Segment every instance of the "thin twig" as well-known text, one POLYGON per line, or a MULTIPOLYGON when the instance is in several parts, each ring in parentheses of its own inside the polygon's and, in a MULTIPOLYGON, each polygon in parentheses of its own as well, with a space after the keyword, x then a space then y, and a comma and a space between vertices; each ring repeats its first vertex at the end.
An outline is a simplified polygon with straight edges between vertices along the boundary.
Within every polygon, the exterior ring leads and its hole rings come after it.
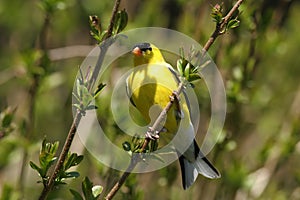
MULTIPOLYGON (((43 190, 38 200, 42 200, 46 199, 49 193, 52 189, 54 185, 56 179, 64 163, 72 143, 77 129, 78 124, 79 124, 82 117, 81 111, 77 111, 71 126, 65 142, 53 172, 48 181, 46 186, 43 190)), ((104 44, 105 47, 103 48, 102 49, 100 45, 101 50, 98 58, 97 63, 93 71, 92 77, 89 83, 88 88, 91 93, 92 89, 97 77, 105 55, 108 47, 111 43, 107 44, 108 43, 104 44)), ((120 0, 116 0, 115 3, 112 14, 108 30, 107 37, 104 39, 108 39, 112 34, 113 23, 120 4, 120 0)))
POLYGON ((116 15, 117 11, 118 12, 121 0, 116 0, 114 6, 112 13, 111 19, 110 22, 108 29, 108 32, 105 38, 106 39, 110 38, 112 35, 114 24, 115 19, 116 15))
MULTIPOLYGON (((120 178, 110 191, 105 198, 107 200, 111 200, 119 190, 126 180, 127 178, 131 173, 137 164, 138 163, 138 159, 139 155, 138 154, 134 154, 132 157, 131 161, 128 167, 125 172, 124 172, 120 178)), ((144 144, 149 142, 148 138, 147 140, 145 140, 144 144)))
POLYGON ((203 54, 205 54, 214 42, 218 36, 219 36, 225 33, 223 30, 224 30, 224 28, 227 24, 235 12, 239 7, 242 4, 243 0, 238 0, 232 8, 223 19, 220 24, 216 24, 216 27, 214 31, 204 46, 202 50, 203 50, 203 54))
POLYGON ((115 17, 119 9, 120 4, 121 0, 116 0, 114 6, 112 13, 108 30, 106 37, 104 38, 104 42, 99 46, 100 50, 100 54, 98 59, 94 70, 91 77, 90 82, 88 89, 90 90, 94 85, 97 79, 105 55, 108 48, 111 44, 112 40, 106 40, 112 36, 112 34, 114 25, 115 17))
MULTIPOLYGON (((223 30, 223 29, 230 19, 234 13, 239 7, 243 1, 244 0, 239 0, 228 13, 223 19, 221 24, 217 25, 216 28, 211 36, 208 40, 203 48, 203 53, 207 52, 218 36, 222 34, 221 30, 223 30)), ((105 198, 107 200, 111 200, 115 195, 124 183, 134 168, 137 164, 138 163, 137 154, 135 154, 132 158, 130 164, 127 169, 109 192, 105 198)), ((155 135, 157 130, 159 126, 166 116, 174 101, 170 100, 168 104, 166 106, 162 111, 154 123, 150 130, 153 135, 155 135)), ((184 84, 181 82, 178 87, 177 91, 175 91, 179 96, 180 94, 184 88, 184 84)), ((147 146, 150 140, 150 139, 146 138, 142 146, 141 152, 145 151, 144 150, 147 146)), ((174 97, 174 93, 172 96, 174 97)))

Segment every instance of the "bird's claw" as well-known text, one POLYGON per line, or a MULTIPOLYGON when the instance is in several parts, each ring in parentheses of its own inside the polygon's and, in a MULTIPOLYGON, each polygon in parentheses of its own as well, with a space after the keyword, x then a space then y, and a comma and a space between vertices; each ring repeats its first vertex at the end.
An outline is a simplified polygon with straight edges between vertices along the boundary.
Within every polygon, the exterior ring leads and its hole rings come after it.
POLYGON ((178 102, 180 101, 180 99, 179 95, 177 91, 173 91, 171 96, 169 97, 170 99, 170 101, 175 102, 173 101, 178 102))
POLYGON ((146 138, 152 140, 158 140, 159 138, 159 131, 155 131, 155 134, 152 133, 154 132, 150 130, 146 132, 145 137, 146 138))

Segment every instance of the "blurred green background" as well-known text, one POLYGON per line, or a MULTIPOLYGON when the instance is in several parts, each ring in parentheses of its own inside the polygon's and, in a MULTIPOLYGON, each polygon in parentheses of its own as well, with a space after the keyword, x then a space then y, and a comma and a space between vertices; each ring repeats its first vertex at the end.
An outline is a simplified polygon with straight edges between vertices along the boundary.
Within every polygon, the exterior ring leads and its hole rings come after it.
MULTIPOLYGON (((179 166, 177 162, 164 169, 151 173, 131 175, 115 199, 168 199, 172 200, 183 199, 300 199, 300 93, 299 76, 300 28, 299 24, 300 12, 300 2, 295 0, 267 0, 263 1, 247 0, 240 8, 240 26, 219 37, 209 51, 222 74, 227 94, 227 116, 222 135, 214 149, 208 156, 220 171, 223 178, 216 180, 209 180, 199 176, 195 184, 187 191, 182 190, 179 166)), ((89 15, 98 15, 104 29, 108 25, 114 2, 110 0, 95 1, 89 0, 74 0, 58 1, 56 9, 49 17, 50 21, 44 33, 45 12, 41 7, 41 1, 1 0, 0 5, 0 108, 3 112, 8 106, 16 110, 11 129, 0 140, 0 199, 37 199, 42 189, 42 184, 38 183, 39 177, 29 166, 29 160, 37 161, 41 142, 45 136, 49 142, 59 140, 62 145, 72 122, 72 90, 78 69, 85 56, 96 44, 89 32, 89 15), (33 74, 41 75, 36 90, 37 94, 32 95, 32 84, 35 79, 33 74), (45 62, 40 51, 46 51, 49 56, 45 62)), ((128 12, 129 20, 126 29, 153 26, 169 28, 182 32, 204 45, 215 28, 210 14, 212 6, 223 1, 193 0, 188 1, 178 0, 155 0, 149 1, 123 0, 120 7, 128 12)), ((80 191, 81 182, 85 176, 90 177, 94 184, 101 184, 106 191, 115 183, 120 173, 97 162, 84 148, 77 137, 72 146, 72 151, 86 156, 77 169, 82 176, 74 180, 68 180, 67 184, 55 189, 48 199, 72 199, 70 188, 80 191)), ((118 75, 124 70, 114 63, 113 70, 108 73, 105 91, 98 98, 100 106, 98 112, 101 123, 105 124, 106 129, 110 134, 110 138, 119 145, 125 140, 125 136, 119 133, 112 119, 109 100, 111 91, 118 75)), ((210 103, 207 95, 198 91, 201 104, 201 130, 206 130, 210 115, 210 103)), ((235 2, 224 0, 223 5, 225 14, 235 2)), ((200 81, 195 88, 204 88, 205 84, 200 81)))

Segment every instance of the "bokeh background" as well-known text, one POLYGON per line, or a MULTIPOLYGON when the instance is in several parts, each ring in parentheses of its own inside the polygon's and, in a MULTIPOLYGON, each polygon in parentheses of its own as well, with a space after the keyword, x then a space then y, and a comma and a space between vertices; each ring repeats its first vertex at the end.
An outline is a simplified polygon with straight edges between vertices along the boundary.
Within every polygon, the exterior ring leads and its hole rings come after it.
MULTIPOLYGON (((146 174, 132 174, 114 199, 194 199, 279 199, 300 199, 300 87, 299 83, 300 67, 300 44, 300 2, 295 0, 267 0, 261 1, 249 0, 244 2, 240 8, 240 26, 219 37, 208 52, 222 73, 227 95, 227 115, 225 125, 217 144, 208 156, 220 171, 223 177, 215 181, 199 176, 195 184, 187 191, 182 190, 179 164, 176 162, 164 169, 146 174)), ((47 1, 29 0, 1 0, 0 6, 0 112, 16 111, 9 130, 1 124, 0 155, 0 199, 37 199, 42 189, 38 174, 29 167, 29 160, 37 162, 42 139, 46 137, 48 141, 59 141, 62 147, 72 121, 72 90, 78 67, 92 48, 96 45, 96 41, 90 36, 89 15, 98 15, 103 28, 108 26, 114 2, 110 0, 72 0, 58 1, 55 11, 48 15, 41 4, 47 1), (47 58, 42 57, 41 50, 49 53, 47 58), (33 74, 39 74, 38 79, 33 74), (38 80, 38 84, 33 83, 38 80)), ((210 15, 212 7, 223 2, 224 12, 228 11, 235 1, 184 0, 155 0, 149 1, 123 0, 120 7, 128 12, 129 20, 125 30, 141 27, 157 26, 177 30, 193 38, 203 46, 216 26, 210 15)), ((115 182, 121 173, 98 163, 84 148, 77 137, 72 146, 72 151, 84 155, 84 160, 76 169, 81 175, 78 179, 67 180, 67 184, 54 189, 48 199, 72 199, 70 188, 80 191, 82 179, 87 176, 96 184, 102 185, 106 192, 115 182)), ((129 63, 126 57, 115 63, 104 81, 107 85, 104 91, 98 98, 98 117, 112 141, 119 145, 127 139, 117 128, 110 113, 110 95, 116 80, 124 70, 122 62, 129 63)), ((208 94, 200 91, 206 87, 202 81, 195 83, 200 105, 202 121, 200 131, 206 130, 210 115, 210 103, 208 94)), ((197 139, 201 141, 202 135, 198 134, 197 139)))

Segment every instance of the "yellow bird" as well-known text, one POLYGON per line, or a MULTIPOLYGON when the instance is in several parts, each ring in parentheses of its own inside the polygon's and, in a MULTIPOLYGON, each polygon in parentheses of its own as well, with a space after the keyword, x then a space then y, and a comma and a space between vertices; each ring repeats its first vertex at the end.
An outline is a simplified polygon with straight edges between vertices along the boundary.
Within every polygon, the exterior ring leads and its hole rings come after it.
MULTIPOLYGON (((158 105, 163 109, 168 103, 172 94, 177 88, 179 84, 179 79, 176 72, 173 69, 164 59, 159 49, 151 43, 141 43, 134 46, 132 52, 134 56, 134 63, 135 69, 129 76, 126 82, 127 94, 129 95, 131 103, 137 108, 148 123, 152 122, 149 114, 150 108, 154 105, 158 105)), ((212 179, 221 177, 218 171, 203 154, 194 139, 195 131, 191 122, 188 101, 185 96, 180 101, 179 107, 174 104, 168 112, 163 127, 163 132, 170 133, 173 135, 177 133, 181 121, 183 117, 187 117, 188 123, 184 129, 184 134, 186 134, 186 138, 192 138, 191 144, 183 154, 179 158, 181 169, 183 189, 188 189, 195 181, 198 175, 199 174, 212 179)))

